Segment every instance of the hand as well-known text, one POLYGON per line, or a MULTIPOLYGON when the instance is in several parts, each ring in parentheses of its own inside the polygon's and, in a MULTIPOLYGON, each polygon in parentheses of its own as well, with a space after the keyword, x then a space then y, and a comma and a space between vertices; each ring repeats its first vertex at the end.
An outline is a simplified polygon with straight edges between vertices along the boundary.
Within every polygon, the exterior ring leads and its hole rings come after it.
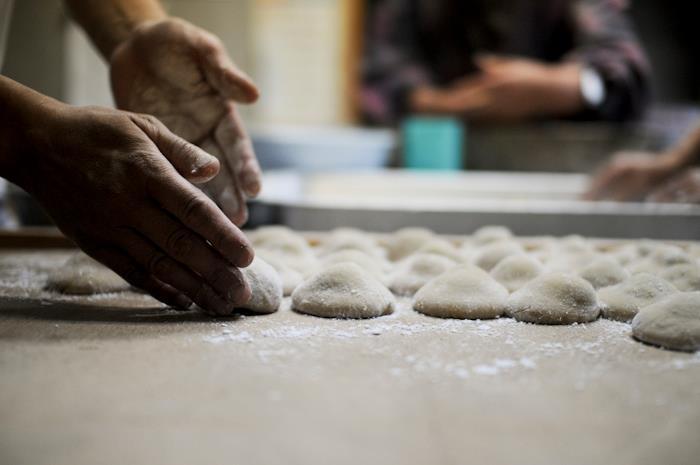
POLYGON ((234 106, 234 102, 251 103, 257 99, 259 93, 251 80, 232 63, 217 37, 182 20, 167 19, 162 21, 147 23, 136 29, 127 40, 117 47, 110 59, 110 72, 115 101, 119 108, 154 115, 176 134, 214 154, 221 162, 220 174, 202 188, 211 196, 233 222, 241 226, 247 219, 245 196, 255 197, 261 189, 260 170, 251 143, 234 106))
POLYGON ((606 199, 620 201, 642 200, 648 193, 674 172, 675 168, 669 157, 664 155, 660 156, 642 152, 620 152, 613 156, 612 161, 603 167, 593 179, 587 191, 584 195, 584 199, 591 200, 599 200, 606 199))
POLYGON ((647 198, 648 201, 653 202, 690 203, 700 203, 700 168, 692 168, 684 171, 663 184, 652 192, 647 198))
POLYGON ((227 314, 250 298, 250 290, 237 267, 246 267, 253 259, 252 249, 244 236, 206 195, 189 182, 205 182, 217 175, 219 160, 173 134, 154 117, 101 108, 76 108, 59 104, 35 116, 37 131, 42 131, 21 151, 27 155, 13 178, 40 202, 62 231, 88 254, 111 268, 131 284, 147 291, 162 302, 177 307, 189 307, 193 301, 208 313, 227 314))
POLYGON ((486 56, 476 60, 481 72, 475 76, 466 78, 443 90, 422 88, 414 92, 411 97, 411 105, 414 110, 421 112, 458 114, 472 121, 507 122, 521 121, 529 118, 545 116, 564 116, 578 112, 584 107, 579 91, 579 80, 580 66, 575 63, 551 65, 527 59, 486 56))

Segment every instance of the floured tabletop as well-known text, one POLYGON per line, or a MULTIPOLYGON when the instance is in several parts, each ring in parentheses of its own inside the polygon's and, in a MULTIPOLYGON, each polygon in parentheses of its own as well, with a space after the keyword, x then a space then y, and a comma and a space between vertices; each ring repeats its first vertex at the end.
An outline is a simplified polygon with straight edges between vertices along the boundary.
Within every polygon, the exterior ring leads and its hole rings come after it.
POLYGON ((87 297, 57 295, 41 290, 49 272, 69 258, 66 252, 3 252, 0 266, 0 463, 25 464, 167 463, 316 464, 394 463, 411 464, 511 463, 526 464, 696 464, 700 455, 700 354, 664 350, 632 340, 629 324, 605 319, 567 326, 539 326, 504 318, 484 321, 431 318, 411 310, 410 298, 400 298, 394 314, 367 320, 334 320, 293 313, 288 296, 277 314, 212 319, 194 311, 176 312, 143 295, 130 292, 87 297))

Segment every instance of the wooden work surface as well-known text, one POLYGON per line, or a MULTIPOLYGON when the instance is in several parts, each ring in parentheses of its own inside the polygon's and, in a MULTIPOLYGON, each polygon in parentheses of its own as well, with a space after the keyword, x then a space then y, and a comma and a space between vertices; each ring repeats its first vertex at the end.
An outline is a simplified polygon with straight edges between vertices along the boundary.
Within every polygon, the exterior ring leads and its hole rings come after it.
POLYGON ((88 298, 60 297, 40 290, 47 272, 66 260, 66 251, 0 252, 0 463, 7 464, 267 464, 466 464, 697 464, 700 450, 700 355, 661 350, 632 341, 628 325, 605 320, 564 327, 528 325, 508 319, 488 321, 441 320, 416 314, 404 300, 394 315, 363 321, 326 320, 290 312, 288 300, 277 314, 212 320, 194 312, 180 313, 162 307, 146 296, 128 293, 88 298))

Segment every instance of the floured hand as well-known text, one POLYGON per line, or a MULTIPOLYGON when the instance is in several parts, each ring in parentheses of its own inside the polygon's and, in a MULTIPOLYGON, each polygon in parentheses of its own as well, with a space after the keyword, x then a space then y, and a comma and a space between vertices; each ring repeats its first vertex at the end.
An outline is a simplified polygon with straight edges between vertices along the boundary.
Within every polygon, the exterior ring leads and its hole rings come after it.
POLYGON ((239 226, 247 220, 246 196, 255 197, 261 189, 260 169, 251 144, 233 102, 252 103, 258 98, 258 90, 250 79, 232 63, 219 40, 213 35, 182 20, 168 19, 142 25, 133 32, 130 38, 117 47, 110 59, 112 88, 118 108, 154 115, 176 134, 208 151, 221 161, 221 171, 216 178, 202 186, 203 190, 214 199, 227 216, 239 226))

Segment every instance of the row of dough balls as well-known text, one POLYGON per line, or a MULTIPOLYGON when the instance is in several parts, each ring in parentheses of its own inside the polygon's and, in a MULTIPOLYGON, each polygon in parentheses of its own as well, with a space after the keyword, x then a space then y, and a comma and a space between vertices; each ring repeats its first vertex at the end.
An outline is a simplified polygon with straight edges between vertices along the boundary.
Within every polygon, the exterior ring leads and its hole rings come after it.
POLYGON ((669 308, 654 312, 655 319, 637 317, 633 324, 635 338, 683 351, 700 349, 700 296, 700 268, 697 263, 698 249, 687 245, 688 249, 652 241, 638 241, 597 245, 578 236, 518 240, 504 227, 484 227, 457 244, 419 228, 408 228, 387 236, 377 236, 346 228, 333 231, 313 246, 302 236, 284 227, 265 227, 249 234, 259 256, 269 262, 280 274, 284 295, 292 295, 293 308, 300 312, 326 317, 365 318, 389 314, 394 308, 394 294, 413 296, 413 308, 419 312, 437 317, 482 319, 509 316, 521 321, 543 324, 567 324, 593 321, 600 316, 621 321, 630 321, 643 309, 669 308), (695 310, 679 311, 678 298, 697 303, 695 310), (657 339, 653 334, 663 330, 674 336, 657 339))

